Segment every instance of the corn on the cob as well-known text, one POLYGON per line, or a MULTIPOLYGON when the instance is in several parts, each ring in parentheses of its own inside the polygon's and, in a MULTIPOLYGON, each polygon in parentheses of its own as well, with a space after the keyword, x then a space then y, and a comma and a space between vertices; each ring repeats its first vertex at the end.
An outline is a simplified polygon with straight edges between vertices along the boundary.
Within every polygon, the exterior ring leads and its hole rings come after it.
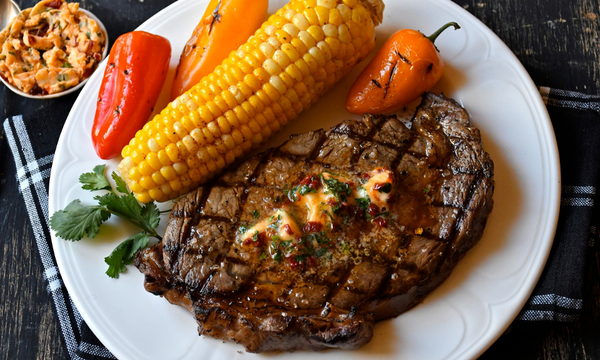
POLYGON ((118 169, 140 202, 163 201, 177 197, 207 181, 228 165, 265 141, 274 133, 308 107, 370 52, 374 46, 374 26, 380 22, 383 3, 379 0, 292 0, 264 23, 248 41, 226 59, 198 84, 173 101, 152 120, 143 127, 122 151, 123 159, 118 169))

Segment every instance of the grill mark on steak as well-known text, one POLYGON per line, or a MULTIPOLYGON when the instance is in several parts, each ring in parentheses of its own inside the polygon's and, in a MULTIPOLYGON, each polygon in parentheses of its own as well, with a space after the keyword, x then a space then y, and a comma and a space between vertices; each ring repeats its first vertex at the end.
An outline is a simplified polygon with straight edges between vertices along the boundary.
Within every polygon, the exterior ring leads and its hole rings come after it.
POLYGON ((480 238, 493 202, 493 164, 482 148, 478 130, 470 126, 468 114, 455 101, 427 93, 413 118, 410 130, 394 117, 365 115, 361 121, 348 120, 325 132, 320 130, 292 136, 284 145, 267 151, 245 161, 213 183, 186 195, 175 205, 162 242, 137 254, 135 264, 144 275, 146 289, 190 310, 197 319, 200 334, 240 342, 250 351, 339 348, 350 349, 360 347, 371 339, 374 322, 397 315, 419 303, 423 297, 448 277, 454 265, 480 238), (263 218, 277 205, 275 194, 281 193, 283 186, 328 169, 346 174, 356 182, 365 173, 380 165, 392 168, 398 182, 389 202, 390 220, 388 227, 380 228, 364 220, 353 220, 333 234, 332 260, 323 260, 321 267, 291 270, 285 262, 278 264, 270 259, 258 260, 261 249, 235 243, 237 227, 255 221, 251 213, 255 208, 263 218), (342 240, 351 247, 347 252, 340 250, 342 240))

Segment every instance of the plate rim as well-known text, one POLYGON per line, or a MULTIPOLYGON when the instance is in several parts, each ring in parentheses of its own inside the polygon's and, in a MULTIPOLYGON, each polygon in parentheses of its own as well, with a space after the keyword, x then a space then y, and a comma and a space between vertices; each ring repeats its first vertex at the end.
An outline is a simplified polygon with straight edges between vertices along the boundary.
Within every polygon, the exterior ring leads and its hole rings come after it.
MULTIPOLYGON (((560 186, 561 182, 560 163, 557 144, 549 114, 537 87, 525 69, 523 65, 512 51, 495 33, 476 17, 455 3, 450 0, 428 0, 441 5, 452 8, 465 16, 489 39, 495 40, 495 45, 501 46, 513 59, 511 68, 518 72, 518 77, 526 87, 522 95, 531 97, 529 103, 535 106, 538 121, 534 121, 538 134, 543 136, 540 144, 544 145, 548 159, 549 172, 555 177, 546 179, 550 198, 545 200, 550 206, 546 207, 547 216, 543 217, 547 225, 543 227, 543 232, 535 231, 541 242, 536 250, 537 256, 527 271, 523 284, 517 293, 522 295, 519 307, 514 309, 508 317, 499 325, 495 331, 487 331, 482 338, 478 338, 476 345, 466 349, 460 354, 451 353, 454 357, 458 356, 470 358, 478 357, 490 347, 502 334, 514 320, 530 296, 542 273, 552 247, 553 240, 557 225, 560 207, 560 186)), ((106 337, 100 326, 93 321, 90 322, 85 310, 85 306, 76 295, 75 286, 69 277, 63 275, 63 281, 76 306, 92 331, 113 354, 119 358, 124 358, 134 354, 125 354, 106 337)), ((166 7, 147 20, 134 30, 144 30, 164 14, 179 6, 184 6, 192 0, 179 0, 166 7)), ((68 266, 64 262, 63 255, 59 250, 61 240, 56 237, 53 231, 50 230, 53 250, 55 254, 58 266, 61 271, 68 266)), ((54 209, 54 197, 50 195, 54 186, 56 168, 52 166, 49 189, 49 209, 54 209)), ((61 147, 62 143, 67 141, 64 130, 72 120, 71 110, 59 139, 57 150, 61 147)), ((76 108, 80 101, 85 101, 79 95, 72 108, 76 108)), ((101 63, 96 72, 92 76, 99 76, 101 63)))

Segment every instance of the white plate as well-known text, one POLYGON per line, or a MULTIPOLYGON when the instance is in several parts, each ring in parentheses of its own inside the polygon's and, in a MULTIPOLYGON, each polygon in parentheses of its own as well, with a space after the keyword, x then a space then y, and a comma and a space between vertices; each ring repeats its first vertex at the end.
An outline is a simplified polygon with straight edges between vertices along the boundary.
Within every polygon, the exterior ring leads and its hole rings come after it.
MULTIPOLYGON (((560 187, 558 154, 552 127, 537 89, 520 63, 507 47, 487 28, 474 17, 449 0, 397 0, 387 2, 384 23, 377 29, 378 47, 398 28, 414 28, 430 34, 445 22, 458 21, 463 28, 459 31, 447 30, 436 42, 447 63, 445 75, 436 89, 462 102, 481 131, 484 145, 495 163, 496 194, 494 208, 482 239, 457 266, 448 280, 432 293, 418 306, 394 319, 377 323, 372 341, 357 351, 339 351, 279 353, 278 358, 300 359, 310 356, 315 359, 457 359, 477 357, 497 339, 515 317, 533 289, 549 254, 558 216, 560 187)), ((101 341, 120 359, 215 359, 269 357, 273 354, 254 355, 243 353, 240 345, 198 336, 195 321, 185 310, 143 290, 143 276, 133 267, 117 281, 106 277, 104 259, 121 240, 136 231, 123 222, 112 219, 95 239, 72 243, 53 237, 54 250, 66 286, 84 318, 101 341)), ((90 133, 103 69, 99 69, 79 96, 67 120, 56 151, 50 184, 50 213, 65 207, 72 199, 79 198, 85 203, 92 204, 92 194, 79 188, 77 181, 80 174, 103 162, 95 154, 90 142, 90 133)), ((207 1, 182 0, 165 9, 139 28, 167 37, 172 42, 171 77, 184 43, 204 11, 207 1)), ((352 116, 345 111, 344 102, 347 91, 361 69, 357 69, 312 108, 270 141, 269 146, 278 145, 291 134, 333 125, 352 116)), ((170 85, 167 83, 159 101, 164 106, 170 85)), ((271 12, 283 5, 285 1, 271 1, 271 12)), ((108 161, 109 171, 115 170, 119 160, 108 161)))
MULTIPOLYGON (((22 91, 13 85, 4 80, 1 76, 0 81, 10 90, 15 93, 21 96, 33 99, 50 99, 60 97, 74 92, 80 89, 88 82, 89 78, 85 79, 77 85, 66 90, 51 94, 43 95, 32 95, 22 91)), ((80 8, 80 10, 92 19, 97 22, 101 30, 104 34, 106 40, 104 49, 102 55, 101 62, 105 59, 108 53, 109 46, 109 42, 108 33, 103 23, 92 13, 86 9, 80 8)), ((97 72, 100 67, 100 64, 97 69, 93 72, 97 72)))

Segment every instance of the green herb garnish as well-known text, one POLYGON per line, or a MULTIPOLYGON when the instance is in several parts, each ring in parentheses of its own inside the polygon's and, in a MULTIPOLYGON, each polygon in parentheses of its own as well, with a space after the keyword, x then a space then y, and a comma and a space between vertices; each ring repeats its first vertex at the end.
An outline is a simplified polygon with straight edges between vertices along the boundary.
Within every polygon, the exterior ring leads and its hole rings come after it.
POLYGON ((357 205, 359 209, 363 210, 367 210, 369 206, 370 202, 370 198, 368 197, 364 197, 366 198, 356 198, 355 200, 357 205))
POLYGON ((117 216, 139 227, 142 231, 119 244, 105 260, 109 267, 105 274, 113 278, 118 278, 120 273, 126 271, 126 265, 131 264, 137 251, 148 246, 150 236, 160 240, 163 238, 154 230, 160 223, 160 211, 154 202, 141 205, 127 188, 124 180, 113 171, 112 176, 116 184, 116 191, 104 174, 105 165, 98 165, 89 173, 82 174, 79 179, 83 189, 93 191, 110 191, 102 196, 95 196, 94 199, 98 201, 98 205, 88 206, 82 205, 80 200, 74 200, 63 210, 56 211, 50 219, 50 227, 55 231, 56 235, 66 240, 78 241, 85 237, 94 238, 99 231, 100 226, 113 215, 117 216))
POLYGON ((331 194, 335 197, 338 202, 347 202, 347 196, 350 196, 352 194, 352 190, 349 184, 340 181, 334 178, 325 179, 322 173, 318 176, 322 179, 322 182, 326 185, 327 189, 326 188, 325 194, 331 194))
POLYGON ((288 192, 288 196, 290 200, 294 202, 298 200, 298 195, 302 196, 311 193, 316 193, 317 191, 308 185, 298 185, 288 192))
POLYGON ((259 211, 255 209, 255 210, 252 211, 252 216, 256 219, 258 219, 260 217, 260 213, 259 211))
POLYGON ((324 248, 320 248, 315 252, 315 256, 317 257, 321 257, 325 256, 330 255, 328 249, 324 248))
POLYGON ((385 183, 385 185, 378 190, 379 192, 384 193, 390 193, 392 189, 392 184, 388 182, 389 183, 385 183))

